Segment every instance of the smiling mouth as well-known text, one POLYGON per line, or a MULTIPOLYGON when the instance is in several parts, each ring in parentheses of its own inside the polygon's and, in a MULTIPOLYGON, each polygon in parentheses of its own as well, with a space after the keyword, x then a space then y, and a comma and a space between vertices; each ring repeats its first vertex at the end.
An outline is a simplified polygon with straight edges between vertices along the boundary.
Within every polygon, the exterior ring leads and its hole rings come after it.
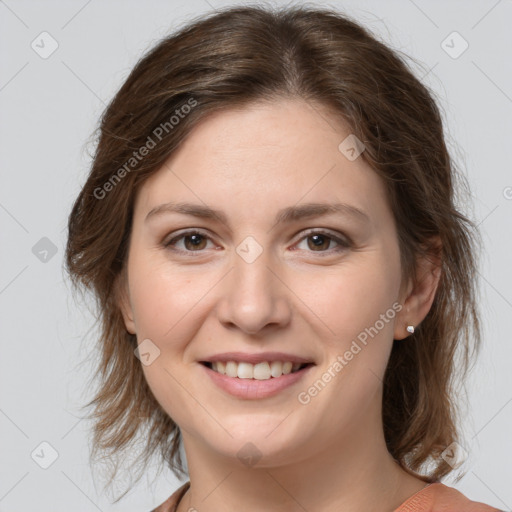
POLYGON ((293 363, 289 361, 282 361, 262 362, 255 364, 244 362, 229 361, 225 362, 219 361, 214 362, 202 361, 201 364, 218 373, 232 378, 260 380, 268 380, 278 378, 284 375, 298 372, 308 367, 313 365, 313 363, 293 363))

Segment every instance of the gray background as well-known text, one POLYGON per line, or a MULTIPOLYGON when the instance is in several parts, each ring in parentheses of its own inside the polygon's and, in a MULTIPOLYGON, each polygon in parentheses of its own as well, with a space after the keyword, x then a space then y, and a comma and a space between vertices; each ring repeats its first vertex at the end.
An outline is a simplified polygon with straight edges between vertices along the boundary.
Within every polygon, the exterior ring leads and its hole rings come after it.
MULTIPOLYGON (((156 479, 149 473, 119 505, 111 505, 92 475, 88 460, 89 423, 80 409, 91 395, 88 383, 95 364, 90 352, 94 338, 93 317, 89 310, 74 301, 62 269, 67 215, 87 172, 93 147, 86 144, 105 106, 143 52, 168 33, 194 16, 231 3, 217 0, 169 1, 26 1, 0 0, 0 150, 2 185, 0 192, 1 261, 0 268, 1 355, 0 360, 0 511, 93 511, 147 511, 167 498, 180 484, 168 470, 156 479), (40 53, 51 50, 52 38, 59 45, 55 52, 43 59, 40 53), (51 462, 52 448, 59 456, 46 470, 39 465, 51 462)), ((512 204, 512 142, 512 65, 512 1, 380 1, 321 2, 353 15, 392 46, 422 63, 416 72, 437 94, 446 117, 448 141, 474 192, 474 217, 482 229, 487 251, 480 267, 484 339, 483 351, 470 379, 470 411, 463 424, 469 457, 463 467, 468 473, 459 481, 445 480, 471 498, 509 511, 512 506, 511 469, 512 395, 510 318, 512 314, 512 272, 510 263, 512 204), (459 57, 465 41, 470 45, 459 57)))

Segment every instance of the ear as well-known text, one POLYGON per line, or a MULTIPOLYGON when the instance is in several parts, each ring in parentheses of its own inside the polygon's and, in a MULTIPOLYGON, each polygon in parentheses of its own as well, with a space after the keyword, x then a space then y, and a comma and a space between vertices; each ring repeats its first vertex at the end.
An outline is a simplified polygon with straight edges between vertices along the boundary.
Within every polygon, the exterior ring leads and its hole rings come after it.
POLYGON ((114 285, 115 289, 116 301, 119 307, 123 317, 126 329, 131 334, 136 334, 136 329, 133 312, 129 296, 129 289, 127 276, 127 272, 123 270, 117 277, 114 285))
POLYGON ((394 339, 399 340, 409 337, 410 333, 406 330, 408 325, 412 325, 415 329, 420 324, 427 315, 433 303, 440 279, 442 267, 441 242, 439 237, 435 237, 430 240, 426 253, 417 257, 416 262, 416 279, 411 279, 408 284, 401 301, 403 308, 397 316, 394 329, 394 339))

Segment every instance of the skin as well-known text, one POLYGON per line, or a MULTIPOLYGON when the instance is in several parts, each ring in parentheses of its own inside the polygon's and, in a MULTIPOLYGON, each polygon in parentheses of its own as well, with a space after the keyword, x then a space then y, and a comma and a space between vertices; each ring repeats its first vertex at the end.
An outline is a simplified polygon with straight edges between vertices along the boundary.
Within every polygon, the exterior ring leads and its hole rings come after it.
POLYGON ((125 279, 121 282, 120 305, 128 332, 136 333, 139 343, 148 338, 161 352, 149 366, 141 366, 154 396, 181 429, 192 486, 177 508, 181 512, 193 507, 201 512, 238 510, 242 503, 245 511, 323 511, 393 510, 427 484, 401 469, 386 449, 381 416, 382 381, 394 339, 407 338, 406 325, 418 326, 430 309, 440 273, 425 260, 418 260, 419 285, 402 281, 396 227, 381 178, 360 157, 351 162, 337 148, 351 131, 323 108, 294 98, 270 103, 257 103, 243 109, 218 112, 200 123, 165 165, 147 180, 137 195, 125 279), (273 397, 247 400, 233 397, 213 385, 198 361, 210 355, 229 351, 257 352, 282 351, 306 357, 316 364, 305 378, 273 397), (298 392, 307 390, 365 329, 371 326, 396 303, 403 307, 306 406, 297 401, 298 392), (368 221, 338 213, 276 225, 274 217, 279 209, 308 202, 349 204, 365 211, 368 221), (229 223, 171 212, 144 219, 153 208, 169 201, 189 202, 223 210, 229 223), (264 252, 250 264, 235 251, 247 236, 253 236, 264 252), (236 453, 249 442, 255 446, 262 458, 252 467, 242 463, 236 453), (195 240, 180 238, 173 247, 187 252, 180 254, 164 244, 187 229, 199 229, 206 235, 195 240), (317 248, 308 229, 329 231, 317 248), (344 247, 328 236, 351 238, 351 246, 344 247))

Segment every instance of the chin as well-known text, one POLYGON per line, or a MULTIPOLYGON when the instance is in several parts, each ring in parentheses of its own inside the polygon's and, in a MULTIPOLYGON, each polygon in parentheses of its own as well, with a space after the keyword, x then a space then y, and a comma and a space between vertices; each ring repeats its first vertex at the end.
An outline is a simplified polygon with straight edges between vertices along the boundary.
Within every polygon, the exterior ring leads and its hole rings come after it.
POLYGON ((223 423, 224 427, 231 433, 233 437, 228 435, 211 437, 211 430, 204 439, 205 444, 209 445, 212 450, 229 459, 236 459, 243 465, 247 467, 268 468, 291 464, 302 458, 308 440, 302 424, 301 430, 297 430, 290 418, 285 419, 281 416, 279 421, 272 421, 267 414, 261 417, 259 421, 253 417, 245 420, 238 420, 232 423, 223 423), (289 420, 291 424, 284 426, 289 420))

